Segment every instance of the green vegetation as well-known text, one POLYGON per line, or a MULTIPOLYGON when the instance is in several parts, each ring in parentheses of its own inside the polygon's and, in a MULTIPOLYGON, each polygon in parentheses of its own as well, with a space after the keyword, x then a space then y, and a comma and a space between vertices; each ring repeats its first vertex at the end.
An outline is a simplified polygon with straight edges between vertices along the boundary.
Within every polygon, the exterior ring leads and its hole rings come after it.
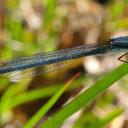
MULTIPOLYGON (((128 73, 128 64, 123 64, 119 65, 115 55, 104 55, 95 58, 99 63, 101 71, 94 74, 89 72, 86 66, 88 59, 86 58, 81 59, 80 62, 76 61, 70 65, 68 69, 62 69, 55 72, 41 75, 36 77, 32 77, 15 81, 14 80, 11 74, 0 75, 0 128, 9 125, 13 127, 22 127, 26 128, 30 127, 55 128, 65 125, 74 128, 103 128, 111 126, 114 120, 118 117, 123 115, 127 111, 127 107, 123 96, 128 96, 128 89, 127 85, 128 79, 126 74, 128 73), (73 122, 71 124, 67 121, 72 117, 73 122), (114 65, 108 58, 114 58, 114 65), (76 80, 76 77, 78 72, 82 72, 76 80), (79 112, 76 119, 74 113, 79 112), (106 57, 106 61, 104 61, 106 57), (108 87, 112 86, 112 88, 108 87)), ((73 0, 68 1, 64 0, 60 1, 54 0, 27 0, 11 1, 7 0, 0 2, 0 65, 3 65, 2 61, 23 56, 28 56, 37 53, 58 50, 83 44, 88 41, 97 42, 101 42, 118 35, 127 35, 128 19, 127 13, 128 9, 128 0, 110 0, 105 4, 101 4, 93 0, 73 0)), ((123 126, 126 127, 124 122, 122 122, 123 126)), ((39 72, 38 68, 34 70, 39 72)))

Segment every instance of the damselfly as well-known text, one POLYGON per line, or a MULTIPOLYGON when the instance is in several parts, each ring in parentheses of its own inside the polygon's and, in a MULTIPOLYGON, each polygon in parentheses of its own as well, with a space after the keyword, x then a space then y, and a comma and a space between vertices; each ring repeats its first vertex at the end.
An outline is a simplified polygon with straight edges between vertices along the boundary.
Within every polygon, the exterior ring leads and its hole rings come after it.
MULTIPOLYGON (((38 70, 35 73, 34 68, 37 67, 40 69, 40 67, 43 67, 45 73, 46 72, 50 72, 64 67, 68 65, 69 61, 70 63, 72 59, 76 59, 81 57, 100 54, 105 54, 111 52, 117 52, 122 51, 124 52, 128 50, 128 36, 124 36, 122 37, 118 37, 110 39, 101 45, 83 45, 75 47, 68 49, 60 50, 51 52, 41 53, 26 57, 22 57, 10 60, 3 62, 0 63, 0 74, 15 72, 19 71, 19 75, 24 74, 20 77, 28 77, 35 76, 38 74, 42 74, 42 71, 38 70)), ((124 55, 118 58, 118 59, 124 62, 125 62, 122 58, 124 55)))

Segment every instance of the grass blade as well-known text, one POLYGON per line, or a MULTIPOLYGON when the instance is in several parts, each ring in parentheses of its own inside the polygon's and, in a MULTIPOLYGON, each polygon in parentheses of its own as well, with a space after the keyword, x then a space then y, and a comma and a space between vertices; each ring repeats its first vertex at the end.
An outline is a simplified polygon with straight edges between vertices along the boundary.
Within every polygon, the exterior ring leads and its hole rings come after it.
MULTIPOLYGON (((51 85, 53 86, 38 89, 25 92, 21 93, 22 94, 17 95, 13 98, 13 102, 11 102, 11 105, 9 105, 10 110, 11 109, 20 105, 23 104, 39 99, 47 97, 53 96, 57 91, 58 90, 63 86, 66 84, 59 84, 57 85, 51 85)), ((86 75, 82 75, 81 73, 81 75, 78 79, 71 83, 71 86, 66 90, 72 90, 77 88, 81 86, 87 79, 85 76, 86 75)))
POLYGON ((68 104, 61 110, 55 114, 46 121, 44 123, 41 127, 42 128, 55 128, 62 124, 64 121, 74 113, 78 111, 78 110, 86 105, 91 101, 97 96, 107 89, 109 87, 118 80, 128 73, 128 64, 124 64, 120 66, 116 69, 110 73, 109 73, 103 77, 103 78, 99 80, 92 86, 86 90, 77 97, 71 102, 68 104))
POLYGON ((95 126, 94 124, 91 128, 97 128, 95 127, 100 128, 101 128, 105 127, 109 122, 110 124, 110 120, 111 121, 117 117, 118 116, 122 114, 123 112, 124 111, 120 108, 117 108, 114 110, 106 116, 99 120, 99 122, 95 122, 95 126))
POLYGON ((73 78, 68 81, 66 85, 65 83, 65 87, 64 85, 61 89, 60 88, 58 92, 57 90, 57 92, 44 106, 30 119, 24 126, 24 128, 32 128, 35 124, 36 126, 36 123, 49 111, 47 110, 51 110, 50 109, 56 102, 64 92, 67 88, 67 86, 68 88, 70 84, 71 86, 71 83, 81 74, 76 74, 73 78))

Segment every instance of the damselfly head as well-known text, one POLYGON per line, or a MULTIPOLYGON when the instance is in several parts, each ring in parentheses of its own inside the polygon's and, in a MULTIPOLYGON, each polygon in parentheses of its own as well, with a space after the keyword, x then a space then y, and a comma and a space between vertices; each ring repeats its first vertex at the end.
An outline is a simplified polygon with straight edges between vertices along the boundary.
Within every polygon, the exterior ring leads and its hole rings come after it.
POLYGON ((111 40, 111 44, 113 49, 117 49, 128 50, 128 36, 121 36, 123 37, 119 37, 113 38, 111 40))

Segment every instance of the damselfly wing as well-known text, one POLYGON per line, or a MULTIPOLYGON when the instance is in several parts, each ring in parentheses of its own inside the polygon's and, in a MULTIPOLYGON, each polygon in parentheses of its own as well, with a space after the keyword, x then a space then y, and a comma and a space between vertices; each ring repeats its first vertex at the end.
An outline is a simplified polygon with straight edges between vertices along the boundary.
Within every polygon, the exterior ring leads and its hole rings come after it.
POLYGON ((6 74, 14 80, 18 80, 26 78, 34 77, 47 73, 51 72, 55 72, 59 70, 66 69, 64 68, 69 68, 71 64, 71 67, 75 61, 75 63, 76 63, 76 59, 74 62, 74 60, 69 60, 65 61, 62 61, 51 64, 49 64, 37 67, 34 67, 22 70, 19 70, 12 72, 6 74))

